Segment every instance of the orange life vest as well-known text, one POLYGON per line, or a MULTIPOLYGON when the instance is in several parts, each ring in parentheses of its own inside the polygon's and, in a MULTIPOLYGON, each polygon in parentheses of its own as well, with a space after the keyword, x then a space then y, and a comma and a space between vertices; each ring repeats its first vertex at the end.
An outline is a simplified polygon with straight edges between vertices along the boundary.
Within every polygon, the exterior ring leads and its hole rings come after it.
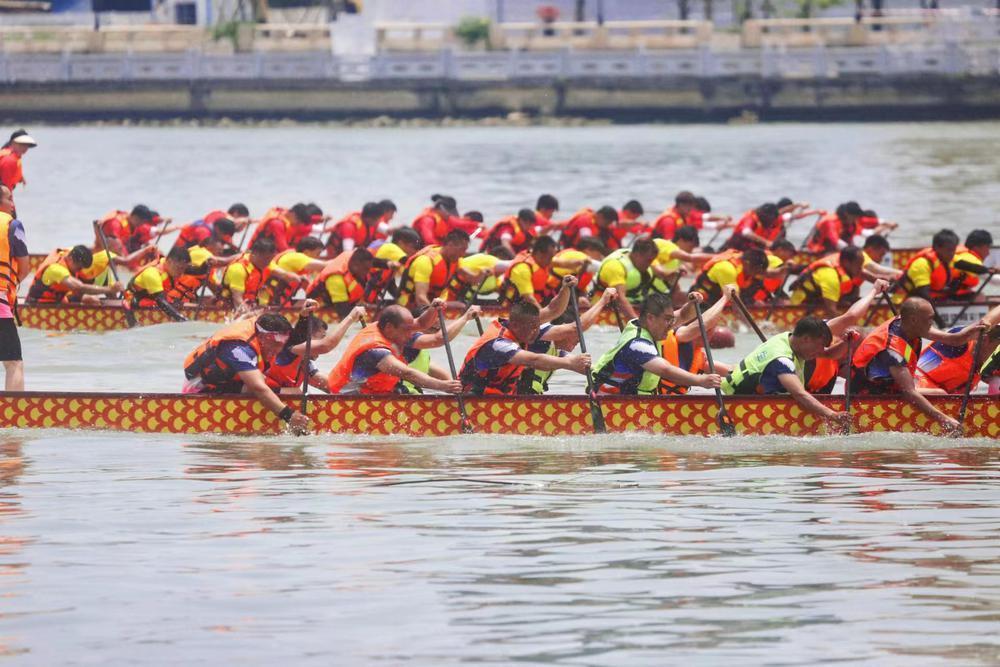
MULTIPOLYGON (((48 255, 35 272, 33 277, 33 281, 29 289, 28 300, 39 303, 58 303, 64 300, 71 290, 60 283, 53 285, 45 285, 43 281, 43 275, 48 268, 54 264, 61 264, 69 269, 66 259, 69 249, 57 249, 48 255)), ((16 303, 16 292, 15 301, 10 303, 16 303)))
POLYGON ((584 207, 575 213, 570 220, 566 227, 562 230, 560 239, 561 243, 564 248, 574 248, 581 238, 580 233, 583 228, 589 229, 592 236, 599 236, 600 231, 596 223, 596 216, 593 210, 588 207, 584 207))
POLYGON ((282 257, 295 251, 292 247, 278 253, 264 270, 261 277, 261 285, 258 291, 258 301, 272 306, 277 305, 281 306, 290 302, 301 285, 301 280, 296 280, 290 283, 273 275, 271 269, 272 264, 277 264, 282 257), (259 297, 266 294, 266 298, 262 299, 259 297))
POLYGON ((931 281, 929 287, 931 298, 943 298, 947 293, 947 288, 951 280, 951 273, 950 266, 941 262, 933 248, 924 248, 913 256, 903 269, 903 276, 900 281, 900 285, 909 293, 915 289, 907 274, 914 263, 922 259, 927 261, 931 268, 931 281))
POLYGON ((504 283, 505 287, 504 298, 510 304, 520 296, 517 288, 510 279, 513 268, 524 263, 530 268, 534 298, 542 304, 555 294, 549 291, 549 268, 540 266, 529 251, 521 251, 514 259, 504 276, 504 283))
MULTIPOLYGON (((682 363, 680 353, 681 344, 676 337, 676 331, 671 330, 662 342, 662 357, 672 365, 692 373, 697 374, 705 367, 706 359, 702 346, 692 342, 683 344, 691 347, 692 353, 689 363, 682 363)), ((677 385, 661 377, 658 394, 686 394, 691 387, 677 385)))
POLYGON ((206 393, 240 393, 242 384, 237 375, 237 371, 224 362, 218 355, 219 344, 225 341, 238 341, 248 344, 256 352, 258 369, 263 371, 266 365, 256 330, 257 318, 237 322, 228 326, 215 334, 188 355, 184 363, 185 376, 190 380, 200 377, 206 393))
POLYGON ((447 235, 451 228, 446 217, 434 207, 428 207, 418 215, 413 222, 413 226, 419 230, 416 223, 428 216, 433 219, 433 235, 437 243, 440 243, 443 238, 447 235))
MULTIPOLYGON (((969 374, 973 367, 973 361, 974 343, 966 343, 964 352, 959 357, 951 357, 944 355, 940 348, 940 344, 935 342, 921 354, 916 367, 915 377, 918 387, 927 388, 939 388, 950 394, 957 394, 964 393, 969 374)), ((972 384, 974 388, 979 382, 980 376, 977 371, 973 376, 972 384)))
POLYGON ((844 298, 850 295, 855 289, 854 281, 843 268, 839 261, 839 254, 831 254, 809 264, 792 285, 791 289, 802 289, 808 295, 807 300, 817 301, 822 300, 822 291, 819 285, 815 282, 814 275, 815 271, 821 268, 831 268, 836 271, 839 279, 840 298, 844 298), (807 289, 805 285, 809 285, 812 289, 807 289))
MULTIPOLYGON (((233 263, 243 266, 247 274, 244 284, 245 289, 243 295, 244 302, 255 302, 264 278, 264 272, 252 263, 249 251, 233 263)), ((231 289, 224 285, 222 291, 222 296, 228 301, 231 297, 231 289)))
POLYGON ((807 248, 811 253, 818 254, 824 254, 837 250, 836 245, 830 247, 828 236, 833 236, 823 233, 828 228, 832 228, 837 238, 843 238, 843 224, 839 217, 834 213, 830 213, 822 218, 816 223, 815 228, 807 241, 807 248))
POLYGON ((355 250, 340 253, 335 259, 330 260, 314 281, 307 287, 307 297, 321 299, 329 305, 334 305, 329 292, 326 288, 326 281, 330 276, 339 275, 344 281, 349 296, 345 303, 354 304, 360 302, 364 297, 365 286, 356 279, 349 269, 349 262, 355 250))
MULTIPOLYGON (((661 214, 654 223, 651 235, 652 238, 664 238, 665 240, 672 241, 677 229, 688 224, 680 213, 676 209, 676 207, 670 207, 661 214)), ((702 224, 693 225, 700 229, 702 224)))
POLYGON ((406 306, 413 300, 415 293, 415 282, 411 274, 412 264, 419 257, 429 257, 432 263, 432 270, 429 283, 428 299, 437 298, 451 282, 458 268, 458 262, 447 262, 441 253, 441 245, 428 246, 413 254, 407 261, 404 267, 399 293, 398 304, 406 306))
POLYGON ((747 278, 744 272, 741 257, 741 252, 737 250, 728 250, 714 256, 703 264, 701 270, 694 280, 693 288, 704 293, 712 303, 722 297, 722 286, 714 282, 708 275, 709 270, 721 261, 728 261, 737 268, 737 285, 740 289, 741 295, 751 298, 750 292, 752 287, 760 284, 760 280, 747 278))
POLYGON ((523 227, 517 216, 507 216, 496 223, 490 230, 483 241, 481 248, 482 252, 488 252, 494 248, 501 245, 501 232, 503 228, 509 226, 512 231, 512 238, 510 243, 515 252, 520 253, 528 248, 533 238, 530 229, 523 227))
POLYGON ((136 285, 136 280, 145 270, 154 269, 161 273, 163 288, 163 293, 166 298, 175 288, 175 284, 173 279, 167 272, 165 268, 166 259, 158 259, 141 267, 129 282, 127 286, 124 299, 134 306, 143 307, 148 307, 157 305, 152 295, 136 285))
POLYGON ((17 291, 19 283, 18 272, 9 242, 9 228, 13 218, 9 214, 0 212, 0 295, 11 307, 16 306, 17 300, 17 291))
POLYGON ((486 328, 484 332, 468 351, 459 374, 459 379, 462 383, 464 391, 478 395, 486 394, 491 395, 514 395, 521 375, 525 367, 512 364, 507 364, 498 368, 488 369, 484 371, 477 371, 475 363, 475 358, 480 349, 486 344, 499 338, 504 338, 516 341, 513 335, 505 325, 505 321, 497 319, 491 322, 486 328))
POLYGON ((851 363, 852 367, 852 378, 858 377, 865 385, 867 367, 878 354, 887 350, 894 351, 903 358, 911 374, 914 374, 921 351, 921 340, 907 341, 900 336, 890 335, 889 328, 901 318, 897 317, 885 322, 866 336, 855 352, 851 363))
POLYGON ((806 389, 811 393, 828 393, 832 390, 832 386, 836 379, 839 369, 839 362, 835 359, 819 357, 814 360, 806 362, 804 372, 806 379, 806 389))
POLYGON ((98 223, 105 236, 112 236, 107 226, 116 219, 120 224, 120 230, 113 236, 119 240, 123 248, 127 247, 129 239, 133 233, 129 221, 129 213, 125 211, 115 210, 102 217, 98 223))
POLYGON ((288 209, 280 207, 273 207, 262 216, 261 220, 250 239, 248 248, 252 248, 259 237, 270 238, 274 240, 272 232, 268 231, 270 226, 269 223, 275 219, 279 219, 284 226, 287 240, 291 246, 292 244, 290 240, 292 226, 288 209))
POLYGON ((277 358, 270 363, 265 372, 265 383, 273 390, 280 390, 281 388, 300 387, 302 382, 302 363, 303 357, 299 355, 292 355, 292 361, 287 364, 281 364, 277 362, 277 358))
MULTIPOLYGON (((368 351, 379 348, 387 348, 400 362, 405 363, 400 353, 390 341, 384 336, 376 323, 372 323, 366 327, 352 340, 341 359, 331 371, 328 377, 328 386, 330 393, 337 394, 349 382, 355 362, 360 355, 368 351)), ((359 394, 392 394, 400 380, 397 376, 377 372, 364 381, 358 390, 359 394)))
MULTIPOLYGON (((979 285, 979 275, 972 273, 968 273, 952 266, 952 271, 950 280, 945 293, 950 297, 967 295, 973 293, 979 285)), ((962 254, 975 254, 967 247, 960 245, 956 249, 955 258, 962 254)))

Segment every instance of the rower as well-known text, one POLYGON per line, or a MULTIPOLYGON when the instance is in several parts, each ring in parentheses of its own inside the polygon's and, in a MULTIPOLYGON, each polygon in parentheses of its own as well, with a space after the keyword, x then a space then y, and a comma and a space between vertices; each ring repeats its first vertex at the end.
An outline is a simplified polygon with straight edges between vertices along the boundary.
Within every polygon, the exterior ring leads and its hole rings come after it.
POLYGON ((174 231, 180 231, 173 247, 181 247, 190 248, 198 245, 202 245, 213 235, 224 240, 228 244, 232 244, 232 238, 237 229, 237 222, 228 216, 243 213, 241 217, 243 221, 247 220, 249 213, 247 208, 241 204, 233 204, 227 212, 217 210, 211 211, 198 220, 184 225, 165 227, 164 234, 174 231))
POLYGON ((534 238, 530 251, 524 251, 518 254, 511 263, 504 277, 504 302, 511 303, 517 300, 526 300, 540 307, 544 305, 555 295, 555 291, 549 289, 549 279, 551 263, 558 250, 558 245, 552 237, 545 235, 534 238))
POLYGON ((509 252, 501 246, 496 246, 491 253, 476 253, 460 258, 457 270, 447 291, 442 294, 445 300, 467 302, 478 292, 479 296, 492 294, 497 292, 503 282, 504 277, 512 263, 512 259, 501 259, 501 255, 509 257, 509 252))
POLYGON ((595 211, 588 207, 582 208, 568 220, 559 224, 561 230, 560 243, 565 248, 577 248, 581 239, 591 237, 598 238, 609 249, 620 249, 620 243, 614 232, 614 228, 618 221, 618 213, 613 207, 605 205, 595 211))
POLYGON ((594 387, 601 394, 650 395, 657 394, 661 379, 668 380, 676 385, 715 388, 720 386, 721 376, 717 374, 696 375, 672 364, 664 357, 661 342, 668 337, 674 320, 674 311, 671 299, 664 294, 650 294, 643 304, 639 317, 628 322, 624 328, 616 345, 602 356, 594 367, 594 387))
POLYGON ((219 331, 189 354, 184 363, 185 384, 182 392, 186 394, 253 394, 266 409, 287 423, 294 432, 301 433, 307 431, 309 426, 308 418, 284 403, 267 385, 264 370, 273 360, 289 339, 292 327, 283 316, 276 314, 266 314, 236 322, 219 331))
POLYGON ((945 229, 935 234, 932 240, 932 246, 919 251, 903 268, 903 276, 899 282, 899 286, 907 297, 919 297, 931 302, 947 298, 948 287, 952 280, 951 264, 958 246, 959 238, 953 231, 945 229))
MULTIPOLYGON (((135 267, 143 257, 155 258, 158 251, 153 244, 146 245, 123 257, 108 249, 104 244, 104 237, 97 236, 95 247, 92 252, 92 262, 90 267, 82 269, 75 274, 82 282, 93 285, 107 286, 113 277, 112 273, 109 268, 109 262, 113 261, 116 266, 135 267)), ((108 244, 112 244, 109 239, 108 244)))
POLYGON ((864 261, 862 279, 855 279, 855 284, 860 287, 862 280, 874 281, 876 278, 891 281, 899 280, 903 275, 903 271, 882 264, 883 260, 890 251, 890 244, 886 237, 879 234, 873 234, 866 237, 862 248, 864 261))
POLYGON ((578 290, 581 308, 589 308, 590 304, 589 300, 584 294, 588 291, 595 272, 608 254, 608 250, 598 238, 588 237, 579 241, 576 248, 569 248, 561 250, 555 254, 550 264, 547 290, 554 292, 559 289, 563 278, 568 275, 575 275, 578 280, 578 290))
MULTIPOLYGON (((230 242, 213 234, 204 240, 201 244, 192 246, 187 248, 190 259, 190 263, 185 273, 174 281, 172 287, 166 291, 166 299, 172 303, 184 303, 195 302, 202 287, 206 286, 215 294, 219 288, 214 275, 214 269, 227 265, 240 258, 239 253, 227 256, 222 255, 226 248, 232 247, 230 242)), ((183 247, 175 245, 175 249, 183 247)))
POLYGON ((299 240, 312 234, 314 225, 324 222, 325 218, 322 210, 314 204, 297 203, 289 209, 277 207, 268 210, 262 218, 250 240, 250 247, 254 246, 258 240, 268 239, 272 242, 277 253, 295 246, 299 240))
POLYGON ((657 257, 651 266, 651 270, 654 276, 652 287, 655 291, 663 293, 671 293, 676 290, 679 279, 679 274, 683 275, 684 269, 681 263, 700 264, 711 259, 712 254, 693 252, 700 244, 698 231, 694 226, 684 225, 676 229, 672 240, 657 237, 653 239, 658 251, 657 257), (668 285, 672 285, 672 289, 668 289, 668 285))
POLYGON ((408 381, 419 387, 454 394, 461 392, 461 384, 456 380, 437 379, 407 365, 401 353, 409 341, 415 328, 414 318, 406 308, 396 305, 387 306, 380 314, 377 321, 367 326, 350 342, 344 356, 331 371, 328 377, 328 390, 334 394, 360 394, 367 395, 392 394, 401 380, 408 381))
MULTIPOLYGON (((564 312, 569 301, 571 289, 577 282, 575 277, 567 276, 559 293, 543 310, 530 301, 520 300, 511 305, 508 318, 494 320, 468 351, 459 374, 463 391, 477 395, 514 395, 517 391, 520 378, 526 367, 548 372, 564 368, 584 375, 591 362, 590 354, 568 354, 564 357, 531 350, 540 346, 548 348, 548 344, 576 335, 575 324, 552 325, 548 323, 564 312)), ((606 300, 580 317, 582 322, 586 316, 588 324, 596 319, 606 300)))
MULTIPOLYGON (((420 236, 414 229, 407 227, 402 227, 395 229, 390 240, 380 243, 374 251, 373 265, 370 271, 365 286, 367 303, 376 303, 386 291, 393 299, 397 295, 398 289, 395 279, 401 272, 408 257, 413 255, 420 250, 421 244, 420 236)), ((373 249, 374 244, 368 248, 373 249)))
POLYGON ((541 194, 538 199, 535 208, 535 216, 536 226, 540 233, 546 233, 548 228, 553 225, 553 216, 559 209, 559 203, 557 198, 550 194, 541 194))
POLYGON ((608 288, 615 288, 617 292, 617 307, 621 309, 621 314, 629 319, 634 319, 637 315, 633 305, 642 301, 645 297, 653 277, 650 267, 657 258, 659 250, 656 244, 648 238, 640 238, 633 243, 631 249, 622 249, 611 252, 602 262, 593 282, 594 295, 608 288))
MULTIPOLYGON (((415 329, 402 352, 402 357, 408 366, 439 380, 451 380, 450 371, 435 364, 431 359, 430 350, 444 346, 446 335, 449 342, 455 339, 468 322, 482 314, 479 306, 471 306, 460 316, 448 323, 446 334, 441 332, 437 312, 446 305, 444 299, 435 299, 430 307, 425 309, 415 320, 415 329)), ((420 387, 407 380, 402 380, 396 387, 397 393, 410 395, 424 393, 420 387)))
POLYGON ((325 263, 324 267, 306 290, 307 297, 317 300, 334 309, 340 317, 346 316, 355 306, 363 304, 366 282, 373 263, 373 255, 366 248, 356 248, 350 251, 346 251, 325 263))
POLYGON ((413 310, 423 306, 429 306, 431 301, 439 296, 450 285, 458 267, 458 261, 467 251, 470 239, 468 234, 456 228, 446 234, 441 245, 433 245, 424 248, 409 258, 404 268, 401 280, 398 303, 413 310))
POLYGON ((436 194, 431 197, 432 205, 421 212, 411 225, 421 237, 422 245, 429 246, 440 244, 444 238, 452 228, 449 223, 449 219, 458 216, 457 202, 455 198, 445 195, 436 194))
POLYGON ((735 284, 741 289, 741 298, 753 302, 757 301, 760 294, 759 288, 769 267, 769 260, 764 251, 757 249, 750 249, 741 253, 736 251, 727 251, 716 255, 703 265, 688 293, 699 292, 704 295, 707 304, 714 304, 722 295, 723 285, 735 284))
POLYGON ((353 212, 323 231, 329 231, 330 235, 326 243, 325 255, 329 257, 335 257, 345 251, 352 250, 356 247, 366 248, 373 242, 387 237, 388 224, 382 221, 383 210, 380 204, 376 202, 366 202, 360 211, 353 212))
POLYGON ((287 306, 301 287, 308 285, 308 277, 313 274, 318 274, 328 266, 328 262, 318 259, 324 250, 324 244, 318 237, 308 236, 298 241, 295 248, 279 252, 269 264, 262 279, 262 284, 257 297, 257 301, 260 305, 287 306))
POLYGON ((984 328, 978 324, 955 333, 945 332, 933 327, 934 310, 929 302, 919 297, 912 297, 905 300, 900 307, 900 315, 884 323, 873 331, 861 342, 852 359, 851 377, 852 387, 856 392, 872 395, 899 393, 927 416, 937 421, 947 430, 956 430, 960 427, 957 421, 938 410, 922 395, 917 391, 914 376, 921 351, 923 338, 949 345, 960 346, 984 328))
POLYGON ((768 262, 768 267, 753 294, 749 300, 760 303, 767 301, 773 303, 777 300, 787 300, 788 296, 783 289, 789 274, 800 274, 805 268, 792 261, 798 253, 794 245, 786 239, 779 239, 773 243, 769 249, 765 251, 768 262))
MULTIPOLYGON (((935 342, 926 348, 919 357, 914 375, 918 390, 923 394, 964 394, 973 367, 981 369, 1000 344, 1000 306, 996 306, 982 319, 982 323, 989 327, 980 347, 978 357, 973 359, 976 343, 975 339, 956 346, 935 342)), ((980 380, 980 373, 975 373, 972 378, 972 390, 976 387, 980 380)), ((962 331, 962 327, 954 327, 948 331, 954 333, 962 331)), ((985 373, 981 376, 989 380, 990 376, 985 373)))
POLYGON ((765 395, 790 394, 797 404, 808 413, 841 426, 847 426, 850 418, 847 413, 834 411, 817 400, 805 387, 804 368, 806 363, 819 357, 833 340, 828 324, 813 316, 807 316, 798 321, 792 332, 780 334, 771 338, 757 347, 728 373, 721 386, 722 392, 728 395, 765 395))
MULTIPOLYGON (((663 357, 669 364, 694 375, 710 372, 701 338, 699 325, 696 319, 676 328, 671 327, 666 337, 659 343, 663 357)), ((731 298, 739 292, 735 285, 727 285, 723 290, 723 297, 702 313, 705 330, 709 333, 719 323, 731 298)), ((686 394, 691 387, 685 385, 679 385, 665 378, 660 378, 657 394, 686 394)), ((721 375, 730 372, 730 366, 715 360, 715 372, 721 375)))
MULTIPOLYGON (((118 210, 112 211, 99 220, 98 223, 111 246, 111 250, 120 255, 125 255, 148 242, 151 237, 149 233, 157 216, 148 206, 138 204, 129 212, 118 210), (134 248, 129 248, 133 243, 133 238, 138 238, 144 235, 146 236, 145 242, 137 244, 134 248), (136 234, 137 230, 145 230, 145 234, 136 234)), ((99 239, 95 242, 95 246, 99 243, 99 239)))
POLYGON ((675 204, 663 212, 653 224, 651 235, 654 238, 673 239, 678 229, 683 226, 693 226, 700 229, 703 220, 702 216, 692 215, 697 206, 697 199, 694 194, 689 191, 681 191, 675 197, 675 204))
POLYGON ((523 208, 514 216, 508 216, 496 222, 486 235, 481 246, 481 252, 489 253, 498 246, 502 246, 515 256, 523 252, 527 252, 532 245, 535 238, 534 229, 537 221, 535 212, 528 208, 523 208))
POLYGON ((185 321, 188 319, 176 309, 175 304, 169 301, 167 296, 174 287, 175 281, 182 277, 189 268, 191 262, 189 249, 175 247, 171 249, 167 256, 156 261, 139 270, 129 283, 125 292, 126 304, 133 309, 142 308, 157 307, 175 321, 185 321))
POLYGON ((229 301, 234 309, 242 309, 251 305, 256 304, 257 294, 263 282, 264 273, 277 253, 272 239, 262 238, 251 244, 250 250, 241 257, 229 265, 223 273, 220 297, 225 300, 229 301))
MULTIPOLYGON (((302 361, 305 354, 308 331, 312 331, 308 369, 310 386, 326 391, 327 382, 325 377, 317 377, 318 370, 313 362, 321 355, 330 352, 336 348, 353 324, 361 320, 365 314, 365 307, 359 306, 348 313, 333 330, 329 330, 327 323, 322 319, 313 315, 308 311, 304 312, 294 326, 289 339, 267 367, 265 373, 266 382, 272 390, 294 394, 302 392, 302 361)), ((306 302, 315 306, 315 300, 306 302)))
POLYGON ((851 201, 839 205, 833 214, 827 213, 816 224, 806 243, 807 249, 814 254, 825 255, 838 251, 844 247, 853 244, 853 238, 858 232, 857 221, 863 214, 863 210, 857 202, 851 201))
POLYGON ((987 230, 974 230, 967 235, 965 246, 958 246, 951 264, 952 271, 951 280, 946 288, 947 298, 958 300, 971 300, 974 296, 979 285, 980 276, 987 281, 1000 272, 1000 267, 986 267, 984 263, 992 251, 993 237, 987 230))
POLYGON ((617 241, 618 247, 622 247, 625 237, 630 234, 636 236, 649 232, 646 224, 641 218, 644 214, 644 208, 638 200, 633 199, 626 202, 618 212, 618 225, 613 229, 612 233, 617 241))
POLYGON ((805 304, 811 308, 821 308, 825 317, 830 318, 836 317, 842 308, 856 296, 856 286, 854 280, 861 277, 864 259, 862 250, 854 246, 846 246, 838 254, 828 256, 810 263, 791 286, 792 293, 790 303, 794 305, 805 304))
POLYGON ((62 303, 82 294, 81 303, 97 303, 100 295, 112 297, 122 293, 122 285, 116 282, 108 286, 87 284, 76 276, 80 272, 90 267, 93 261, 92 251, 84 245, 78 245, 67 251, 50 254, 37 270, 27 296, 28 303, 62 303))
POLYGON ((742 251, 750 248, 765 249, 770 249, 773 243, 780 238, 784 230, 783 219, 777 205, 773 203, 765 203, 746 213, 734 229, 731 238, 722 246, 722 250, 733 249, 742 251))

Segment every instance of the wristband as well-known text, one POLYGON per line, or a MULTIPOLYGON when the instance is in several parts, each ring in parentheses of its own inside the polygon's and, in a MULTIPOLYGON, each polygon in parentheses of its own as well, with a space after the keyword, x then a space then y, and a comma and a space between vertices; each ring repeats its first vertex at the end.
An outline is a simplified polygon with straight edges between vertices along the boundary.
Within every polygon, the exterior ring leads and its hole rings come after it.
POLYGON ((285 406, 284 409, 279 412, 277 416, 285 422, 289 422, 294 412, 290 406, 285 406))

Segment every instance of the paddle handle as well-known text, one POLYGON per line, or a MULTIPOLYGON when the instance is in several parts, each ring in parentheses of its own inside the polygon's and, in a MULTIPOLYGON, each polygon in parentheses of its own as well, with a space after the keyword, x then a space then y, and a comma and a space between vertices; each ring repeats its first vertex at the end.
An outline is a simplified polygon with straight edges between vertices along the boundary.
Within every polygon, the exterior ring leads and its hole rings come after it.
POLYGON ((986 278, 973 296, 960 310, 952 320, 948 326, 950 328, 955 326, 968 309, 980 295, 993 278, 993 274, 987 274, 986 278))
MULTIPOLYGON (((716 374, 714 361, 708 338, 707 331, 704 323, 700 304, 696 298, 691 295, 691 300, 694 306, 707 363, 711 374, 716 374)), ((715 388, 714 391, 718 408, 718 419, 720 430, 724 436, 730 436, 735 435, 735 428, 729 415, 726 409, 725 402, 720 388, 715 388)))
POLYGON ((974 347, 972 361, 967 379, 963 398, 957 420, 960 426, 964 426, 964 422, 973 386, 973 382, 976 373, 978 360, 985 335, 985 329, 978 334, 974 347))
POLYGON ((95 232, 99 237, 106 253, 108 254, 108 266, 116 283, 121 283, 112 257, 112 253, 107 241, 106 236, 99 222, 95 220, 93 224, 95 232))
MULTIPOLYGON (((441 332, 448 361, 450 373, 453 380, 458 378, 456 367, 447 329, 447 325, 443 308, 438 309, 438 319, 441 332)), ((461 425, 463 433, 471 433, 472 429, 470 420, 468 416, 463 395, 459 394, 457 399, 461 420, 461 425)))
MULTIPOLYGON (((468 310, 475 302, 478 298, 486 282, 490 276, 489 272, 487 275, 483 277, 471 295, 465 303, 465 309, 468 310)), ((474 319, 479 335, 482 336, 484 332, 484 328, 481 319, 477 313, 474 318, 474 319)))
MULTIPOLYGON (((606 433, 607 429, 602 409, 596 399, 592 369, 589 364, 585 370, 586 388, 590 405, 592 421, 595 433, 606 433)), ((586 344, 579 310, 577 287, 573 285, 570 289, 570 304, 582 354, 587 354, 586 344)))
POLYGON ((761 341, 766 343, 767 339, 757 324, 739 295, 735 293, 733 299, 744 318, 761 341))
POLYGON ((852 362, 854 354, 854 348, 855 336, 849 336, 847 343, 847 369, 846 382, 844 391, 845 401, 845 411, 848 416, 848 421, 846 429, 848 435, 851 431, 851 423, 850 418, 852 406, 852 401, 853 395, 851 383, 851 374, 852 362))
POLYGON ((308 405, 308 393, 310 376, 309 369, 311 362, 313 319, 311 313, 305 313, 306 321, 306 329, 305 352, 300 364, 303 376, 302 381, 302 391, 300 411, 303 415, 307 415, 308 405))

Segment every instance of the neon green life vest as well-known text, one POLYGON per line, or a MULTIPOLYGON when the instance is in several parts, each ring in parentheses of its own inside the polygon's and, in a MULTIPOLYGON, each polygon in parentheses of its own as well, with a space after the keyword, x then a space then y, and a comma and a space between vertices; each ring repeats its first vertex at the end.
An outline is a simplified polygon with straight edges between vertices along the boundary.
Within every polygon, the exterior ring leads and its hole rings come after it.
POLYGON ((985 361, 980 373, 985 382, 991 374, 1000 373, 1000 347, 998 347, 985 361))
POLYGON ((632 374, 616 373, 614 361, 618 353, 627 345, 635 339, 641 339, 649 341, 655 346, 658 356, 662 356, 662 347, 659 341, 654 340, 650 333, 638 325, 638 320, 632 320, 625 326, 616 345, 601 356, 594 368, 594 385, 599 388, 604 384, 617 389, 617 393, 628 395, 655 395, 660 382, 660 377, 653 373, 643 370, 639 378, 632 374))
POLYGON ((790 331, 773 337, 760 345, 737 365, 723 380, 721 388, 726 395, 742 394, 740 395, 761 393, 759 386, 760 379, 767 365, 778 358, 785 357, 793 359, 796 376, 805 384, 804 375, 804 361, 796 356, 792 350, 790 343, 790 331))
MULTIPOLYGON (((548 388, 548 381, 554 371, 544 371, 528 367, 525 367, 519 377, 517 387, 517 393, 527 395, 540 395, 545 393, 548 388)), ((558 349, 554 343, 549 342, 546 350, 542 353, 558 357, 560 353, 558 349)))
POLYGON ((597 278, 594 282, 595 288, 599 290, 609 286, 599 285, 601 272, 608 262, 618 262, 624 267, 626 278, 625 288, 627 298, 631 301, 639 301, 643 299, 649 276, 649 271, 641 272, 635 267, 630 258, 628 249, 620 249, 612 252, 603 260, 596 274, 597 278))
MULTIPOLYGON (((408 364, 408 366, 424 373, 428 374, 430 370, 431 357, 428 349, 420 349, 413 361, 408 364)), ((397 385, 399 394, 423 394, 422 389, 408 381, 402 381, 397 385)))

